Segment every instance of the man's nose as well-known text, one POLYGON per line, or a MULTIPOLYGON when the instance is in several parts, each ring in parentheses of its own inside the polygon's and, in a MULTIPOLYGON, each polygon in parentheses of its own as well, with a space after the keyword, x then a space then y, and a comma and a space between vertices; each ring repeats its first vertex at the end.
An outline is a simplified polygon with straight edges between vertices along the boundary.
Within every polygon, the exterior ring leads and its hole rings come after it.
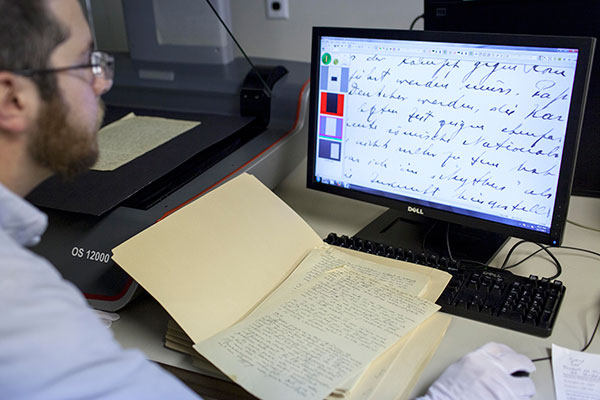
POLYGON ((94 91, 97 95, 101 95, 109 91, 112 86, 113 82, 113 80, 111 79, 107 79, 101 76, 94 76, 94 80, 92 85, 94 91))

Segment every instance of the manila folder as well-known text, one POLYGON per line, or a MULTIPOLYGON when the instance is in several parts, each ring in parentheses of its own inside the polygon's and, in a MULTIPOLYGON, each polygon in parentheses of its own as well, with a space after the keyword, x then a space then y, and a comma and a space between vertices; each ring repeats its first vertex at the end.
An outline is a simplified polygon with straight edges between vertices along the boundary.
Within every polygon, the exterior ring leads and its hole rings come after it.
MULTIPOLYGON (((113 259, 160 303, 181 327, 194 343, 200 343, 242 320, 279 287, 312 249, 325 246, 321 238, 288 206, 252 175, 242 174, 198 199, 113 249, 113 259)), ((397 267, 427 275, 428 283, 421 296, 435 302, 450 278, 448 274, 437 270, 367 254, 350 251, 353 255, 388 266, 397 267)), ((448 320, 440 325, 439 335, 428 343, 416 340, 405 344, 404 350, 421 346, 424 357, 431 354, 443 336, 448 320)), ((381 381, 385 371, 393 368, 399 358, 407 361, 401 351, 381 368, 377 380, 381 381)), ((369 393, 378 385, 366 384, 369 393)), ((363 377, 361 385, 369 381, 363 377)), ((414 372, 422 370, 423 363, 414 372)), ((351 390, 357 395, 361 390, 351 390)))

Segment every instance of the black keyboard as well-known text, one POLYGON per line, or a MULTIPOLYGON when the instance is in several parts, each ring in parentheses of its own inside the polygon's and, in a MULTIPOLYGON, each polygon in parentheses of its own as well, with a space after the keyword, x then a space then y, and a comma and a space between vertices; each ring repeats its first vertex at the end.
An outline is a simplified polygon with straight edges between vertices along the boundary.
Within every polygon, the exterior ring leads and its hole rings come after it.
POLYGON ((532 275, 526 277, 515 275, 509 271, 497 268, 458 261, 451 261, 447 258, 399 248, 344 235, 338 236, 331 232, 324 241, 329 244, 396 259, 446 271, 453 276, 437 302, 443 312, 517 331, 542 337, 550 337, 565 291, 565 287, 559 279, 552 281, 532 275))

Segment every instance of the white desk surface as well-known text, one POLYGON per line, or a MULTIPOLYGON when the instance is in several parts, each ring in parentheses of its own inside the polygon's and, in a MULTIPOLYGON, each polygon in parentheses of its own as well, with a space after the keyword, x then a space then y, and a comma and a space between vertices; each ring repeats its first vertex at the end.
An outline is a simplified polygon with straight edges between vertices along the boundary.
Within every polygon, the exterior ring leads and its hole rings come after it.
MULTIPOLYGON (((571 349, 580 350, 588 341, 600 312, 600 257, 565 249, 552 250, 564 268, 560 278, 566 286, 566 293, 551 338, 541 338, 504 329, 458 317, 454 317, 440 346, 421 376, 413 391, 413 397, 425 393, 429 385, 452 363, 468 352, 490 341, 505 343, 517 351, 533 359, 548 356, 552 343, 571 349)), ((306 161, 303 161, 274 191, 291 207, 323 238, 332 232, 351 236, 387 209, 386 208, 311 190, 305 188, 306 172, 306 161)), ((140 296, 119 312, 122 319, 113 324, 113 330, 118 341, 125 347, 142 349, 151 360, 194 371, 189 356, 164 348, 162 344, 168 316, 157 303, 147 296, 140 296)), ((568 216, 569 220, 600 229, 600 199, 572 196, 568 216)), ((600 252, 600 233, 568 223, 563 245, 583 248, 600 252)), ((551 365, 549 361, 536 362, 537 371, 531 375, 537 390, 536 399, 550 400, 555 399, 551 365)), ((547 256, 539 255, 514 269, 513 273, 520 275, 552 276, 556 270, 547 256)), ((536 247, 521 246, 513 256, 515 261, 531 253, 536 247)), ((514 238, 490 265, 499 266, 514 238)), ((600 338, 596 337, 587 352, 600 353, 600 338)))

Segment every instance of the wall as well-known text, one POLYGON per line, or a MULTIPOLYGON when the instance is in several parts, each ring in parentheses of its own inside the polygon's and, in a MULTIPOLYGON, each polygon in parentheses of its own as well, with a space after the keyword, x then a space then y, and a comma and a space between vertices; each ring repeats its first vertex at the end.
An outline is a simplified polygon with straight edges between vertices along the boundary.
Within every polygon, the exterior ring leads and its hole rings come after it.
MULTIPOLYGON (((267 20, 264 0, 231 0, 233 32, 244 49, 250 56, 276 58, 301 61, 309 61, 310 55, 311 27, 320 25, 333 26, 346 26, 408 29, 415 18, 423 13, 423 0, 289 0, 290 20, 267 20)), ((120 0, 92 0, 98 44, 100 48, 110 51, 127 51, 127 43, 120 0)), ((415 25, 415 29, 423 29, 422 19, 415 25)))
MULTIPOLYGON (((308 61, 310 58, 311 26, 346 26, 408 29, 413 19, 423 13, 423 0, 289 0, 290 20, 266 20, 264 0, 232 0, 232 13, 234 32, 247 52, 253 55, 303 61, 308 61)), ((414 27, 422 30, 422 20, 414 27)))

